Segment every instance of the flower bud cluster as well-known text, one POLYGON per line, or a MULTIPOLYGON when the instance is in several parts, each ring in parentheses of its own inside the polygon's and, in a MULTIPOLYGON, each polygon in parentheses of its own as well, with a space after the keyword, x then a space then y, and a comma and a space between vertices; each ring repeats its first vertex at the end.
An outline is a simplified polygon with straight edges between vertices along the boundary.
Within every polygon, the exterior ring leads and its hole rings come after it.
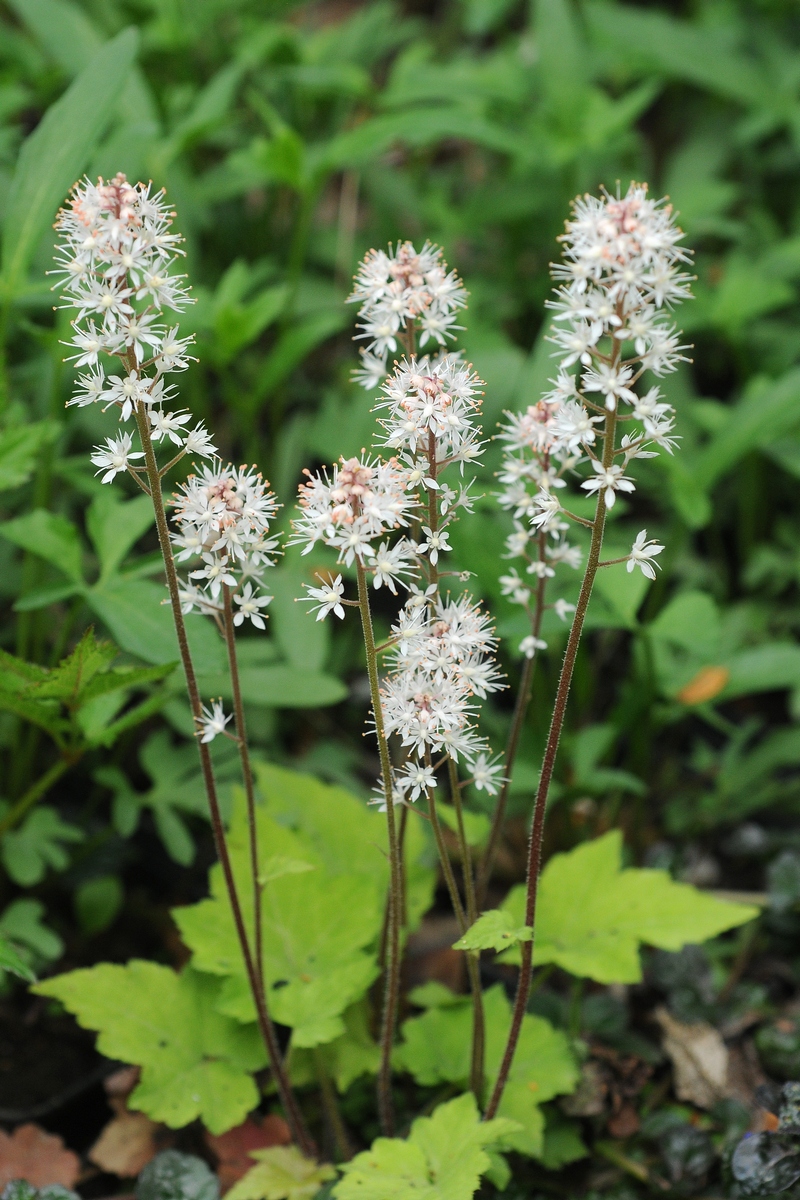
POLYGON ((274 564, 279 539, 270 535, 270 524, 279 507, 268 485, 254 468, 225 466, 217 459, 182 484, 173 501, 178 532, 171 535, 178 562, 200 558, 202 564, 192 571, 181 592, 184 613, 195 611, 217 616, 224 610, 222 586, 230 588, 236 608, 233 623, 238 626, 248 619, 257 628, 264 629, 263 612, 273 597, 262 591, 264 571, 274 564))
MULTIPOLYGON (((74 187, 69 206, 61 210, 55 226, 61 235, 55 271, 65 306, 76 310, 68 360, 89 370, 79 376, 70 405, 116 407, 123 422, 145 407, 155 442, 165 438, 184 452, 210 458, 216 450, 202 424, 189 428, 190 414, 167 411, 173 391, 165 382, 166 375, 188 368, 192 337, 180 338, 178 325, 163 320, 164 311, 182 312, 191 301, 183 275, 175 273, 181 238, 170 229, 175 215, 166 205, 163 191, 154 193, 150 184, 130 184, 122 173, 108 182, 83 180, 74 187), (102 355, 121 360, 121 371, 107 375, 102 355)), ((132 464, 142 453, 132 450, 132 436, 124 433, 96 449, 92 460, 105 484, 122 471, 143 469, 132 464)))
POLYGON ((350 301, 359 303, 359 337, 369 343, 361 352, 361 367, 353 376, 368 390, 376 388, 386 376, 388 356, 397 354, 399 343, 410 328, 418 332, 421 349, 429 342, 444 346, 453 335, 457 311, 466 305, 467 294, 455 271, 448 271, 439 247, 426 242, 419 253, 408 240, 387 252, 371 249, 360 266, 350 301))
MULTIPOLYGON (((531 502, 525 498, 513 465, 505 473, 505 504, 527 519, 533 530, 557 534, 565 516, 557 490, 564 485, 563 471, 587 464, 590 474, 579 485, 585 492, 601 495, 607 509, 613 507, 619 493, 633 493, 636 484, 627 471, 634 459, 654 457, 662 449, 671 454, 675 446, 674 411, 662 398, 657 384, 641 397, 635 389, 645 371, 660 377, 674 371, 685 358, 679 332, 669 320, 668 310, 689 295, 690 276, 681 269, 691 258, 678 244, 683 235, 675 223, 671 205, 649 199, 646 186, 632 183, 625 196, 585 196, 576 200, 562 240, 564 261, 551 267, 557 286, 549 306, 555 313, 550 339, 556 345, 559 368, 551 390, 543 397, 540 417, 527 413, 541 428, 542 448, 522 473, 525 483, 539 472, 539 489, 531 502), (610 453, 599 453, 600 427, 608 412, 616 422, 634 422, 610 453), (548 467, 543 466, 544 441, 549 441, 548 467), (562 464, 554 471, 550 461, 562 464)), ((632 560, 639 566, 650 561, 638 555, 632 560)))
POLYGON ((386 734, 396 734, 409 754, 403 771, 397 774, 394 783, 401 796, 413 800, 437 783, 431 755, 447 754, 456 762, 463 758, 471 766, 479 766, 480 784, 492 793, 496 785, 492 782, 501 769, 488 763, 486 741, 477 733, 475 697, 483 698, 504 686, 494 658, 497 642, 489 619, 468 595, 453 599, 419 593, 411 595, 392 630, 394 642, 392 668, 381 689, 386 734))

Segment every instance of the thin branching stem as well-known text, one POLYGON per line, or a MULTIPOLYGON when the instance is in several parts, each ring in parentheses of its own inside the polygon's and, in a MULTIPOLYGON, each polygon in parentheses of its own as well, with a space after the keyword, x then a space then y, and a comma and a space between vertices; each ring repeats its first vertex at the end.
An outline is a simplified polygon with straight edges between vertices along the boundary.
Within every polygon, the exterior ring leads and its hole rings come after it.
POLYGON ((260 989, 264 991, 262 909, 262 886, 260 879, 255 791, 247 738, 238 662, 232 606, 232 591, 226 583, 223 587, 224 611, 224 635, 227 649, 233 697, 235 728, 246 797, 250 865, 253 890, 254 950, 256 968, 260 989))
POLYGON ((400 926, 402 906, 402 886, 399 845, 393 793, 391 764, 384 726, 375 644, 366 574, 363 564, 357 559, 358 593, 374 722, 377 736, 387 821, 390 875, 387 956, 380 1041, 381 1056, 378 1077, 378 1103, 381 1126, 385 1136, 392 1136, 394 1129, 394 1115, 391 1088, 391 1058, 399 1000, 400 974, 400 926))
MULTIPOLYGON (((310 1157, 314 1155, 314 1146, 282 1062, 279 1043, 269 1012, 265 992, 259 985, 258 974, 249 942, 226 839, 209 747, 198 738, 198 748, 216 850, 222 869, 237 934, 244 960, 248 980, 255 1004, 259 1028, 266 1045, 273 1074, 292 1134, 302 1152, 310 1157)), ((202 704, 195 670, 189 646, 180 595, 180 586, 173 556, 158 466, 150 432, 148 414, 141 404, 136 411, 136 418, 145 460, 177 639, 193 718, 198 729, 202 720, 202 704)))
MULTIPOLYGON (((479 952, 466 951, 466 960, 472 995, 474 1012, 471 1057, 470 1085, 478 1103, 482 1101, 485 1051, 485 1019, 482 998, 479 952)), ((471 926, 477 919, 476 893, 471 851, 465 829, 461 793, 456 765, 452 757, 448 757, 448 772, 452 803, 456 813, 457 833, 461 858, 467 918, 471 926)))

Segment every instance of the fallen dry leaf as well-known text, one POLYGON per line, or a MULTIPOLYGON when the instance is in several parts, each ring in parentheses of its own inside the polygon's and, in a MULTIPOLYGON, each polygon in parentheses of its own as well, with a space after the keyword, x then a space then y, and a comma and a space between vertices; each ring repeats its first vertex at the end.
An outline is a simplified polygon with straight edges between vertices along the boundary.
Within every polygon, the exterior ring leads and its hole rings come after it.
POLYGON ((104 1128, 89 1152, 89 1160, 102 1169, 125 1178, 133 1178, 156 1154, 161 1147, 157 1135, 161 1127, 142 1113, 128 1113, 123 1111, 113 1118, 104 1128))
POLYGON ((126 1066, 115 1071, 104 1079, 104 1086, 110 1106, 115 1113, 120 1114, 126 1111, 127 1097, 139 1081, 141 1070, 136 1066, 126 1066))
POLYGON ((725 667, 713 665, 702 667, 693 678, 678 694, 677 698, 685 705, 696 705, 711 700, 724 690, 730 678, 730 671, 725 667))
POLYGON ((50 1134, 37 1125, 30 1123, 18 1126, 11 1135, 0 1130, 0 1187, 15 1179, 24 1179, 36 1187, 58 1184, 71 1188, 76 1182, 80 1172, 80 1163, 77 1155, 65 1148, 63 1140, 56 1135, 50 1134))
POLYGON ((701 1108, 709 1109, 728 1093, 729 1052, 718 1030, 706 1022, 684 1024, 674 1019, 665 1008, 659 1007, 654 1014, 664 1033, 663 1047, 673 1064, 675 1079, 675 1092, 679 1099, 688 1101, 701 1108))
POLYGON ((291 1133, 286 1121, 278 1115, 269 1115, 261 1119, 251 1117, 240 1125, 220 1135, 205 1134, 206 1143, 218 1158, 218 1176, 223 1193, 253 1168, 252 1151, 287 1145, 291 1142, 291 1133))

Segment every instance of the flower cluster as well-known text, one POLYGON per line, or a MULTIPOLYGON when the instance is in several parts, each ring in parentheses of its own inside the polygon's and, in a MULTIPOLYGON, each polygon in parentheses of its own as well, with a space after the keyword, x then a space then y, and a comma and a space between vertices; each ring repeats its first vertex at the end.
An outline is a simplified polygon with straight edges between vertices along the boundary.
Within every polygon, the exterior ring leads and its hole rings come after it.
MULTIPOLYGON (((501 480, 506 486, 502 502, 529 525, 518 527, 516 534, 520 547, 532 531, 556 536, 563 530, 565 513, 557 491, 565 486, 564 474, 586 463, 590 473, 579 485, 584 491, 601 496, 606 508, 613 507, 619 494, 632 493, 636 486, 627 469, 636 458, 652 458, 662 449, 671 454, 675 446, 674 409, 662 399, 657 384, 640 397, 635 388, 646 371, 659 377, 674 371, 685 358, 679 333, 669 319, 669 309, 689 295, 690 276, 681 269, 691 258, 678 244, 683 235, 675 223, 671 206, 648 198, 646 185, 632 183, 625 196, 579 197, 562 238, 565 259, 551 268, 557 287, 549 306, 555 313, 550 339, 556 345, 560 368, 549 392, 525 414, 514 418, 503 434, 512 447, 528 446, 530 457, 507 458, 501 480), (634 422, 617 447, 613 439, 613 425, 634 422), (612 414, 611 437, 602 435, 606 414, 612 414), (533 496, 528 488, 531 481, 538 486, 533 496)), ((654 550, 645 557, 637 550, 628 560, 650 575, 654 550)), ((510 580, 509 593, 517 590, 510 580)))
POLYGON ((273 564, 279 540, 270 534, 270 523, 279 507, 268 485, 254 468, 225 466, 217 459, 195 475, 191 475, 174 498, 176 533, 171 534, 178 562, 199 558, 202 564, 190 572, 190 581, 184 585, 181 594, 184 613, 197 611, 218 617, 224 610, 222 587, 230 588, 236 609, 233 621, 237 626, 248 620, 259 629, 265 628, 262 612, 273 597, 261 591, 264 571, 273 564))
POLYGON ((497 642, 490 621, 468 595, 454 599, 417 593, 410 596, 393 629, 393 666, 380 691, 387 735, 396 734, 408 751, 408 760, 394 782, 401 797, 413 800, 437 784, 431 755, 447 754, 456 762, 463 758, 473 768, 476 784, 493 794, 502 768, 488 761, 486 743, 475 727, 476 697, 483 698, 504 686, 493 656, 497 642))
MULTIPOLYGON (((300 516, 293 521, 294 534, 290 544, 302 544, 306 555, 318 542, 336 548, 340 562, 350 566, 356 561, 372 573, 375 588, 384 583, 395 593, 395 582, 412 571, 416 553, 416 544, 402 536, 392 547, 386 537, 401 527, 407 527, 416 506, 416 497, 409 491, 408 472, 396 459, 343 459, 330 470, 313 475, 307 471, 308 480, 299 486, 300 516)), ((322 616, 336 606, 326 606, 322 616)), ((315 588, 309 593, 319 600, 315 588)))
POLYGON ((370 250, 359 269, 350 301, 360 303, 358 337, 367 341, 367 347, 361 351, 361 368, 353 375, 368 391, 377 387, 386 376, 388 356, 397 352, 399 341, 406 341, 409 352, 413 349, 408 343, 409 332, 419 333, 419 344, 422 349, 429 342, 444 346, 453 335, 457 311, 465 306, 467 294, 456 273, 448 270, 440 249, 427 241, 419 253, 410 242, 403 242, 389 252, 370 250))
MULTIPOLYGON (((578 461, 568 438, 564 436, 561 418, 564 409, 551 397, 528 407, 524 413, 507 413, 508 422, 500 429, 499 438, 507 444, 498 478, 504 486, 498 497, 501 506, 513 512, 515 530, 506 538, 507 558, 524 560, 524 579, 515 568, 500 578, 502 592, 514 603, 523 607, 531 622, 531 633, 521 640, 520 649, 527 658, 533 658, 539 649, 546 649, 546 643, 537 635, 544 609, 552 607, 563 621, 575 607, 561 598, 548 605, 544 603, 546 585, 561 564, 578 570, 582 560, 581 550, 567 541, 563 534, 570 527, 560 514, 556 514, 546 530, 537 530, 534 523, 540 515, 539 497, 566 486, 565 475, 578 461)), ((586 434, 591 439, 594 431, 589 423, 586 434)), ((590 424, 601 419, 587 416, 590 424)))
MULTIPOLYGON (((153 192, 151 184, 130 184, 122 173, 110 181, 80 182, 73 190, 69 206, 60 211, 56 226, 62 237, 58 250, 56 275, 65 306, 76 310, 68 360, 87 371, 79 376, 70 405, 116 407, 123 422, 143 408, 147 411, 153 440, 171 442, 179 452, 211 457, 216 450, 201 423, 189 429, 190 413, 167 411, 173 391, 165 382, 166 375, 187 369, 192 337, 180 338, 178 325, 163 319, 166 310, 179 314, 191 302, 183 277, 173 270, 181 252, 180 238, 171 228, 175 214, 167 208, 163 192, 153 192), (107 376, 101 355, 120 359, 121 369, 107 376)), ((130 434, 124 433, 96 449, 92 460, 104 482, 111 482, 120 471, 142 471, 130 434)))

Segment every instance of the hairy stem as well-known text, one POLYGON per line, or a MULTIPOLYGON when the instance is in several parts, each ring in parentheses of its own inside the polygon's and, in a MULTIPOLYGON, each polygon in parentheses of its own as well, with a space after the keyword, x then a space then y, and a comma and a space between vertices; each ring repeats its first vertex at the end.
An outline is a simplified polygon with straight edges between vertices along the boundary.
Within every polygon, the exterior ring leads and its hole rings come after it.
POLYGON ((347 1128, 343 1118, 336 1093, 328 1072, 322 1048, 316 1046, 313 1051, 316 1072, 320 1088, 320 1093, 325 1116, 332 1132, 337 1154, 342 1161, 350 1161, 354 1153, 347 1128))
POLYGON ((386 1136, 392 1136, 394 1129, 394 1116, 391 1089, 391 1057, 398 1008, 400 979, 400 926, 402 907, 402 885, 398 837, 393 795, 391 765, 384 727, 377 661, 366 574, 363 564, 357 559, 358 593, 371 698, 380 759, 384 796, 386 807, 390 871, 387 955, 380 1041, 381 1055, 377 1089, 379 1114, 382 1130, 386 1136))
MULTIPOLYGON (((313 1157, 314 1148, 282 1062, 279 1044, 268 1009, 265 991, 259 986, 258 973, 250 946, 226 841, 209 746, 198 739, 198 748, 217 855, 221 865, 247 975, 256 1008, 259 1027, 267 1048, 271 1067, 292 1134, 303 1153, 313 1157)), ((158 466, 151 437, 147 412, 141 404, 135 412, 144 455, 173 617, 193 718, 198 725, 202 718, 202 705, 194 666, 190 651, 180 597, 180 587, 173 555, 158 466)))
MULTIPOLYGON (((531 697, 535 662, 535 653, 524 661, 504 758, 504 777, 493 815, 489 839, 479 874, 477 891, 479 909, 484 905, 505 816, 515 761, 531 697)), ((537 582, 535 606, 531 624, 531 634, 535 639, 539 639, 545 606, 546 579, 542 573, 537 582)), ((546 533, 540 532, 538 536, 538 554, 540 563, 545 561, 546 533)))
POLYGON ((462 935, 466 932, 468 925, 467 917, 459 893, 435 804, 433 789, 427 788, 428 810, 441 865, 453 909, 462 935))
MULTIPOLYGON (((480 970, 480 952, 467 951, 467 966, 473 1002, 474 1017, 472 1039, 470 1085, 478 1103, 482 1101, 485 1051, 485 1021, 482 997, 480 970)), ((448 756, 448 767, 451 796, 457 819, 457 832, 461 859, 468 920, 471 926, 477 919, 478 914, 471 852, 464 825, 463 809, 456 765, 452 758, 448 756)))
MULTIPOLYGON (((527 866, 525 923, 535 931, 536 904, 541 863, 542 840, 547 799, 563 724, 574 667, 589 601, 600 558, 606 514, 605 494, 601 489, 598 496, 589 554, 563 661, 534 807, 527 866)), ((534 939, 521 945, 522 960, 509 1035, 497 1080, 485 1114, 485 1119, 491 1119, 496 1113, 502 1097, 516 1049, 527 1004, 531 980, 534 939)), ((609 467, 613 460, 616 420, 615 412, 608 412, 605 419, 603 461, 609 467)))
POLYGON ((254 954, 259 987, 264 992, 262 914, 261 910, 262 888, 259 878, 259 865, 255 794, 246 730, 244 710, 241 690, 232 606, 232 592, 226 583, 223 587, 224 607, 224 628, 233 696, 235 727, 246 797, 250 864, 253 888, 254 954))

